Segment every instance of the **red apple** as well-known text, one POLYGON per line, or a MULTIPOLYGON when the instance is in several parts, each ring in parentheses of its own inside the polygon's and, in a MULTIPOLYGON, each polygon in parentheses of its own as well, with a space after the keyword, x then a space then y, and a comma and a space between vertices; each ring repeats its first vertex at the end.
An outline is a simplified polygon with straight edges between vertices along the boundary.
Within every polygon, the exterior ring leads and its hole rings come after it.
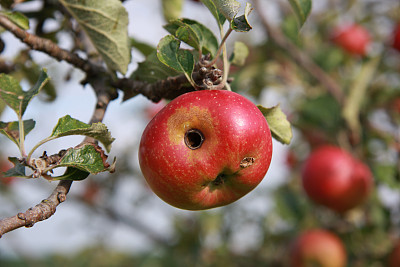
POLYGON ((391 252, 389 256, 389 266, 387 267, 396 267, 400 266, 400 240, 399 240, 391 252))
POLYGON ((353 25, 348 25, 337 27, 334 31, 332 39, 335 44, 339 45, 343 49, 349 53, 355 55, 359 55, 363 56, 366 54, 368 46, 370 45, 371 40, 369 32, 365 28, 360 25, 352 24, 353 25))
POLYGON ((333 210, 341 213, 353 208, 360 204, 364 201, 371 191, 373 178, 369 168, 363 163, 345 151, 338 147, 329 145, 325 145, 320 147, 313 151, 305 163, 302 173, 302 181, 306 194, 315 202, 325 206, 333 210))
POLYGON ((189 210, 201 210, 226 205, 235 201, 254 189, 264 177, 269 167, 272 154, 272 142, 270 130, 265 118, 256 106, 246 98, 234 92, 222 90, 204 90, 184 94, 173 100, 150 121, 143 133, 140 144, 139 153, 139 161, 142 172, 152 190, 164 201, 176 207, 189 210))
POLYGON ((289 255, 291 267, 305 267, 309 266, 330 267, 345 267, 347 262, 347 255, 342 241, 334 234, 325 230, 319 229, 305 231, 295 239, 290 248, 289 255))
POLYGON ((400 21, 395 28, 394 32, 393 33, 393 40, 392 47, 398 51, 400 52, 400 21))
POLYGON ((398 97, 394 99, 391 103, 390 107, 392 111, 398 114, 400 114, 400 97, 398 97))

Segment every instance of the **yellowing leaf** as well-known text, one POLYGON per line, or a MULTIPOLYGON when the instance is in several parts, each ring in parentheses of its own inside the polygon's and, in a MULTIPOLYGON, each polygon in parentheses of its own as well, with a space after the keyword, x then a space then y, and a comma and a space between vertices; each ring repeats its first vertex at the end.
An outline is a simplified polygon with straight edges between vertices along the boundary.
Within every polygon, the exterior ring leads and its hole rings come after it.
POLYGON ((60 1, 77 21, 87 34, 111 71, 118 71, 125 75, 128 65, 130 62, 131 56, 127 29, 128 23, 128 14, 126 10, 119 0, 88 0, 84 1, 78 0, 60 0, 60 1))

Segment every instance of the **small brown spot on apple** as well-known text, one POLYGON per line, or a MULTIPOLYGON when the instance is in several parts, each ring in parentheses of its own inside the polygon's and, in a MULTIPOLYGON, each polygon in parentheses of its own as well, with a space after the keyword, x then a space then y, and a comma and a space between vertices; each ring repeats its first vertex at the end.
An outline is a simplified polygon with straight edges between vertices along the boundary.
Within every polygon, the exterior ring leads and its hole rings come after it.
POLYGON ((240 167, 242 168, 246 168, 254 164, 255 160, 255 158, 251 157, 245 157, 245 159, 244 157, 240 163, 240 167))

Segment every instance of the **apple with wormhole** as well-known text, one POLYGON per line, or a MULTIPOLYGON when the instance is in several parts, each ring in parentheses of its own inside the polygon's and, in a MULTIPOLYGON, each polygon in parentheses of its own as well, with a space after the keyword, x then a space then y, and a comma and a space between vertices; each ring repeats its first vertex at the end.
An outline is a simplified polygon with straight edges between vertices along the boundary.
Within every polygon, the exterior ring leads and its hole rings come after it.
POLYGON ((365 56, 367 52, 368 47, 371 42, 371 38, 369 33, 363 26, 356 24, 351 24, 349 25, 343 25, 338 27, 334 29, 333 33, 332 40, 335 43, 350 54, 355 55, 365 56))
POLYGON ((320 204, 340 213, 346 212, 360 204, 366 199, 372 189, 373 181, 372 175, 368 167, 362 162, 354 157, 346 151, 338 147, 331 145, 323 145, 311 152, 303 167, 302 174, 302 183, 306 193, 314 202, 320 204))
POLYGON ((139 161, 141 170, 151 189, 164 201, 175 207, 188 210, 203 210, 226 205, 239 199, 255 188, 262 180, 266 174, 270 164, 272 155, 272 141, 270 129, 265 118, 258 108, 248 99, 234 92, 223 90, 204 90, 186 93, 174 99, 151 120, 143 132, 139 149, 139 161))
POLYGON ((389 256, 389 260, 388 258, 389 263, 389 267, 396 267, 400 266, 400 240, 399 240, 394 247, 389 256))
POLYGON ((342 241, 334 234, 326 230, 320 229, 313 229, 301 233, 292 243, 289 251, 290 267, 297 267, 318 266, 322 267, 345 267, 347 263, 347 255, 342 241))

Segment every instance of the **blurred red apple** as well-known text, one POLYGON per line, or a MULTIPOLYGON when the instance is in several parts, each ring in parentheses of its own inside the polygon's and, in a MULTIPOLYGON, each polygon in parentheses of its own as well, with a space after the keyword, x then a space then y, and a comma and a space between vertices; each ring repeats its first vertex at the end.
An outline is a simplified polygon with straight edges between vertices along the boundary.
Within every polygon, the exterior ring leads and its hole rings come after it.
POLYGON ((226 205, 237 200, 255 188, 264 177, 269 167, 272 155, 272 142, 270 130, 266 120, 260 111, 251 101, 236 93, 224 90, 204 90, 184 94, 176 98, 157 114, 144 130, 140 143, 139 154, 139 161, 142 172, 152 190, 164 201, 176 207, 191 210, 201 210, 226 205))
POLYGON ((302 181, 306 194, 315 202, 325 206, 333 210, 341 213, 353 208, 360 204, 366 199, 370 192, 372 187, 373 181, 372 175, 369 169, 364 163, 357 159, 347 152, 338 147, 330 145, 324 145, 312 151, 304 166, 302 173, 302 181))
POLYGON ((299 235, 293 242, 289 252, 290 263, 290 267, 306 267, 310 266, 329 267, 345 267, 347 263, 347 255, 342 241, 334 234, 328 231, 320 229, 315 229, 313 230, 309 230, 299 235))
POLYGON ((16 177, 4 177, 3 171, 4 172, 5 172, 14 166, 9 161, 5 159, 1 159, 0 162, 0 183, 1 183, 7 186, 12 184, 15 180, 16 177))
POLYGON ((395 28, 394 32, 393 33, 393 40, 392 47, 398 51, 400 52, 400 23, 398 23, 395 28))
POLYGON ((350 25, 340 26, 334 29, 334 32, 332 38, 333 42, 349 53, 355 55, 359 55, 363 56, 366 55, 367 49, 370 44, 371 40, 370 34, 365 28, 360 25, 356 24, 352 24, 350 25))
POLYGON ((389 267, 399 267, 400 265, 400 241, 398 241, 394 248, 389 256, 389 267))

